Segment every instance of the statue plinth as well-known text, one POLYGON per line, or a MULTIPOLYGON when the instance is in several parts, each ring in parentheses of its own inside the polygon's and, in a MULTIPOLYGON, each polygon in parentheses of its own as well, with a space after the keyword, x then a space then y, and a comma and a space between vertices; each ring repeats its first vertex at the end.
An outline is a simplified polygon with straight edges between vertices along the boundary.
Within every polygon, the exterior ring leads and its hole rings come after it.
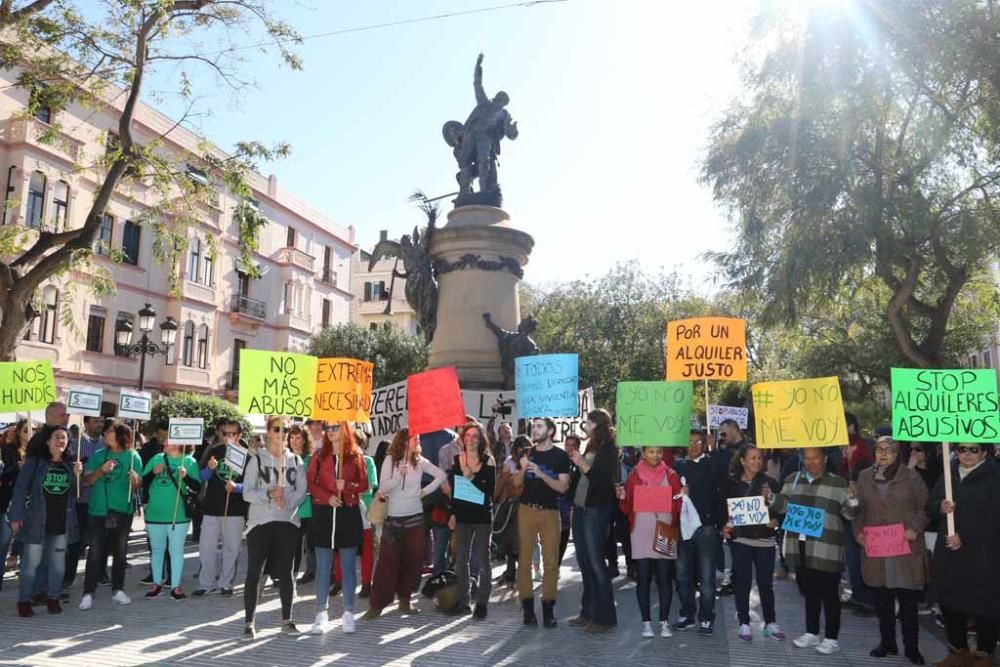
POLYGON ((448 215, 448 224, 434 231, 430 248, 438 280, 437 326, 431 345, 429 367, 455 366, 462 386, 466 388, 499 389, 504 385, 497 336, 484 324, 483 313, 490 313, 494 323, 505 329, 516 330, 520 319, 518 284, 535 241, 530 235, 513 227, 508 214, 501 208, 475 205, 455 208, 448 215))

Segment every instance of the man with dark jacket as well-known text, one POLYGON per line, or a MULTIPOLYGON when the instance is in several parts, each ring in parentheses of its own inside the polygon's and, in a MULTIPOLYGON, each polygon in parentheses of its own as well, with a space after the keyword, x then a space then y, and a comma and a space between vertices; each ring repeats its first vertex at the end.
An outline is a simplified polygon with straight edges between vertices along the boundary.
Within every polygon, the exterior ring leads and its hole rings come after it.
POLYGON ((691 429, 687 458, 677 463, 676 470, 684 486, 684 491, 697 511, 702 525, 695 532, 690 539, 681 541, 678 548, 677 572, 678 590, 681 601, 680 617, 673 627, 678 630, 684 630, 697 624, 699 634, 712 635, 714 625, 715 581, 716 562, 725 518, 720 483, 710 458, 705 451, 705 434, 699 430, 691 429), (701 593, 697 617, 695 613, 695 581, 701 593))
MULTIPOLYGON (((732 419, 726 419, 720 423, 717 441, 719 446, 712 454, 712 464, 720 489, 724 489, 727 482, 733 471, 733 461, 742 451, 750 445, 738 423, 732 419)), ((720 542, 716 560, 717 573, 721 573, 721 584, 718 590, 719 595, 730 595, 734 592, 730 579, 730 568, 726 565, 732 562, 732 558, 726 559, 728 543, 720 542)))

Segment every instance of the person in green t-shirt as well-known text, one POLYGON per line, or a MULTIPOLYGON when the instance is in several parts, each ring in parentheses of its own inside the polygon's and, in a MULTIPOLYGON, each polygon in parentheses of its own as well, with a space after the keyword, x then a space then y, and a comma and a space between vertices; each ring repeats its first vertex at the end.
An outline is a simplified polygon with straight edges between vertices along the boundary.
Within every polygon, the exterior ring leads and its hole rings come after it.
POLYGON ((183 600, 186 596, 181 587, 184 559, 184 545, 191 518, 187 515, 181 495, 197 493, 201 485, 198 465, 193 457, 184 453, 182 447, 167 443, 162 452, 152 457, 147 463, 143 471, 143 477, 149 480, 149 500, 145 517, 146 528, 150 543, 153 581, 150 589, 145 595, 146 599, 157 598, 163 591, 163 569, 164 557, 168 549, 171 565, 171 585, 170 596, 175 600, 183 600))

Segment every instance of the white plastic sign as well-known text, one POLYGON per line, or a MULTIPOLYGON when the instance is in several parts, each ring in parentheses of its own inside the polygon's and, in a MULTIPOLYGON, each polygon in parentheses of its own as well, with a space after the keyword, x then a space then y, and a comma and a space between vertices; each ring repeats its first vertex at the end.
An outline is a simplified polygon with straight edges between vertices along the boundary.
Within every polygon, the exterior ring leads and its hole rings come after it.
POLYGON ((118 409, 118 416, 122 418, 128 418, 146 421, 150 419, 152 399, 152 395, 148 392, 142 392, 121 388, 118 409))
POLYGON ((745 408, 715 405, 709 405, 708 417, 709 427, 716 428, 724 421, 731 419, 737 422, 741 429, 746 429, 748 426, 749 409, 745 408))
POLYGON ((100 417, 103 397, 103 391, 101 388, 78 386, 74 386, 69 389, 66 404, 68 414, 73 414, 91 417, 100 417))
POLYGON ((196 447, 201 445, 203 441, 204 429, 204 422, 203 418, 170 418, 168 424, 167 444, 175 445, 196 447))

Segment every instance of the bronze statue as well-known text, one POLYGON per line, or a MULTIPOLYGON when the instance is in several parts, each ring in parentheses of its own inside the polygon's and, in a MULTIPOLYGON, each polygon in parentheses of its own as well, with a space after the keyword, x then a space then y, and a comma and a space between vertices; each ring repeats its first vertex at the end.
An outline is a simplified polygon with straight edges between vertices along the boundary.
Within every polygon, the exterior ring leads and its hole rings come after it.
POLYGON ((484 54, 479 54, 474 73, 474 88, 477 104, 464 124, 454 120, 446 122, 442 131, 446 143, 451 146, 459 168, 456 178, 459 186, 459 193, 454 202, 456 206, 475 204, 502 206, 502 196, 497 177, 497 157, 500 153, 500 143, 503 138, 516 139, 518 135, 517 124, 505 108, 510 100, 506 92, 500 91, 491 99, 487 97, 482 84, 484 54), (473 192, 472 180, 479 179, 479 192, 473 192))
POLYGON ((537 322, 533 316, 529 315, 521 321, 516 332, 506 330, 496 325, 493 321, 490 313, 483 313, 486 326, 497 336, 500 351, 503 376, 504 389, 511 390, 515 388, 515 359, 524 356, 530 356, 540 354, 540 349, 531 336, 537 329, 537 322))

